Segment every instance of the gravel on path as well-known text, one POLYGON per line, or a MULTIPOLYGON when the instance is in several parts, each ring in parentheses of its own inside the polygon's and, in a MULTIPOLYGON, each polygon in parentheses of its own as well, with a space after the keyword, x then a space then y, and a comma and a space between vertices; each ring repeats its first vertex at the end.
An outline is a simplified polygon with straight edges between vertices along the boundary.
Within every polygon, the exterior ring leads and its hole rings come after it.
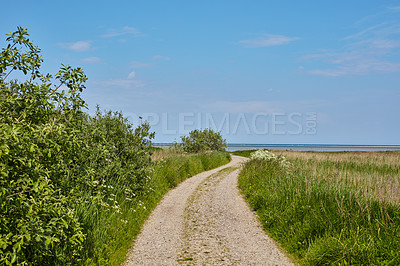
POLYGON ((178 265, 182 264, 189 265, 293 265, 287 257, 281 252, 270 238, 265 234, 255 214, 250 209, 248 205, 240 194, 236 184, 241 165, 246 159, 238 156, 232 156, 232 161, 224 166, 199 174, 186 180, 176 188, 168 192, 152 213, 137 238, 132 249, 129 254, 125 265, 178 265))

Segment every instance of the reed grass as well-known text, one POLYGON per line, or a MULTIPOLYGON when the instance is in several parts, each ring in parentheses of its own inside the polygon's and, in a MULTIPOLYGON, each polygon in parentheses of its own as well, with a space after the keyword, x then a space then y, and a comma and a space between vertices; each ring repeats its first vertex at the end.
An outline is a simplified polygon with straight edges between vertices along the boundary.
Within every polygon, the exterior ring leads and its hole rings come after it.
POLYGON ((352 189, 355 193, 363 193, 377 200, 390 202, 395 204, 400 202, 400 153, 396 152, 386 152, 382 153, 370 152, 303 152, 277 151, 273 151, 277 154, 283 155, 299 166, 303 166, 303 171, 308 171, 311 177, 315 177, 322 178, 338 186, 345 186, 352 189))
POLYGON ((338 153, 274 151, 274 153, 286 156, 293 165, 289 172, 275 163, 252 160, 246 164, 239 178, 239 185, 250 204, 258 213, 266 231, 303 265, 400 265, 400 206, 399 201, 400 153, 361 153, 355 152, 338 153))
POLYGON ((182 149, 170 148, 158 148, 153 150, 151 157, 152 161, 159 161, 170 157, 181 156, 185 156, 190 154, 183 152, 183 150, 182 149))

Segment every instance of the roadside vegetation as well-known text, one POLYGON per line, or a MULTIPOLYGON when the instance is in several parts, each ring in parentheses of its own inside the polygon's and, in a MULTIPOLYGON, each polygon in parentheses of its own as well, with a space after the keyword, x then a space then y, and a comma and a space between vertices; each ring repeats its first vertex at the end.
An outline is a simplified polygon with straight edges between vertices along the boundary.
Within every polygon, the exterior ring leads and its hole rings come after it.
POLYGON ((191 131, 188 136, 181 137, 181 143, 175 143, 174 146, 175 148, 179 149, 179 148, 186 152, 195 152, 216 151, 225 151, 226 147, 227 147, 225 138, 223 139, 221 134, 210 129, 206 129, 202 130, 197 129, 191 131))
MULTIPOLYGON (((144 193, 135 197, 131 202, 129 198, 122 199, 122 205, 121 209, 122 215, 121 219, 115 219, 111 222, 109 228, 104 222, 102 225, 103 229, 108 228, 112 230, 111 238, 107 239, 99 237, 99 246, 103 246, 105 249, 109 249, 107 254, 103 255, 104 259, 100 264, 119 265, 125 261, 127 253, 132 244, 133 239, 138 235, 143 224, 167 191, 173 188, 186 179, 200 172, 212 169, 227 163, 231 160, 229 153, 225 152, 215 152, 195 154, 184 154, 170 149, 163 153, 164 157, 158 156, 158 160, 151 162, 149 179, 142 188, 144 193)), ((99 260, 95 262, 98 264, 99 260)))
POLYGON ((234 154, 253 158, 244 167, 239 177, 239 186, 250 204, 257 212, 265 229, 282 247, 296 258, 301 265, 400 265, 400 154, 396 152, 342 152, 338 153, 320 152, 307 152, 275 151, 273 156, 258 156, 252 151, 239 151, 234 154), (288 165, 281 161, 289 161, 288 165))
POLYGON ((151 140, 154 136, 146 122, 135 128, 120 112, 101 111, 99 107, 93 117, 84 112, 86 105, 81 96, 87 78, 82 69, 63 65, 55 75, 40 73, 40 67, 43 61, 38 47, 29 40, 27 30, 19 27, 17 31, 9 34, 0 56, 0 265, 117 265, 123 260, 128 249, 144 221, 166 191, 193 174, 227 163, 230 159, 229 154, 224 151, 182 156, 182 152, 174 151, 172 156, 161 156, 156 162, 151 159, 153 149, 151 140))

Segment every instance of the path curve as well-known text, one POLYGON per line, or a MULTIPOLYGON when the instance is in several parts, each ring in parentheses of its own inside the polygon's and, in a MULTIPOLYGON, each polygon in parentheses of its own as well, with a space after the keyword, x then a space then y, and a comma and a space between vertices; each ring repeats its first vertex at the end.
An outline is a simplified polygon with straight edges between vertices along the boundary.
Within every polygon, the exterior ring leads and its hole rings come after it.
POLYGON ((241 164, 247 159, 239 156, 232 156, 232 162, 212 170, 201 173, 188 179, 172 190, 167 193, 146 222, 136 240, 132 249, 129 253, 125 265, 177 265, 181 264, 198 265, 292 265, 289 259, 280 251, 269 237, 264 232, 258 220, 238 191, 237 180, 241 164))

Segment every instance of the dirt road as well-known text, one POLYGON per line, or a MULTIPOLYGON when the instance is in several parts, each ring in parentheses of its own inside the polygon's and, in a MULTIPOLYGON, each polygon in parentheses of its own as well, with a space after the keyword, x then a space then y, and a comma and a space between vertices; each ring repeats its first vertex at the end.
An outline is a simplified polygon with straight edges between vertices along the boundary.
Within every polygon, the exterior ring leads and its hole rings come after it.
POLYGON ((150 216, 129 255, 126 265, 177 265, 181 264, 190 265, 292 265, 289 259, 277 248, 273 242, 263 231, 255 215, 250 209, 240 194, 237 187, 237 178, 241 164, 246 158, 232 156, 232 161, 228 164, 213 170, 202 173, 190 178, 168 193, 150 216))

